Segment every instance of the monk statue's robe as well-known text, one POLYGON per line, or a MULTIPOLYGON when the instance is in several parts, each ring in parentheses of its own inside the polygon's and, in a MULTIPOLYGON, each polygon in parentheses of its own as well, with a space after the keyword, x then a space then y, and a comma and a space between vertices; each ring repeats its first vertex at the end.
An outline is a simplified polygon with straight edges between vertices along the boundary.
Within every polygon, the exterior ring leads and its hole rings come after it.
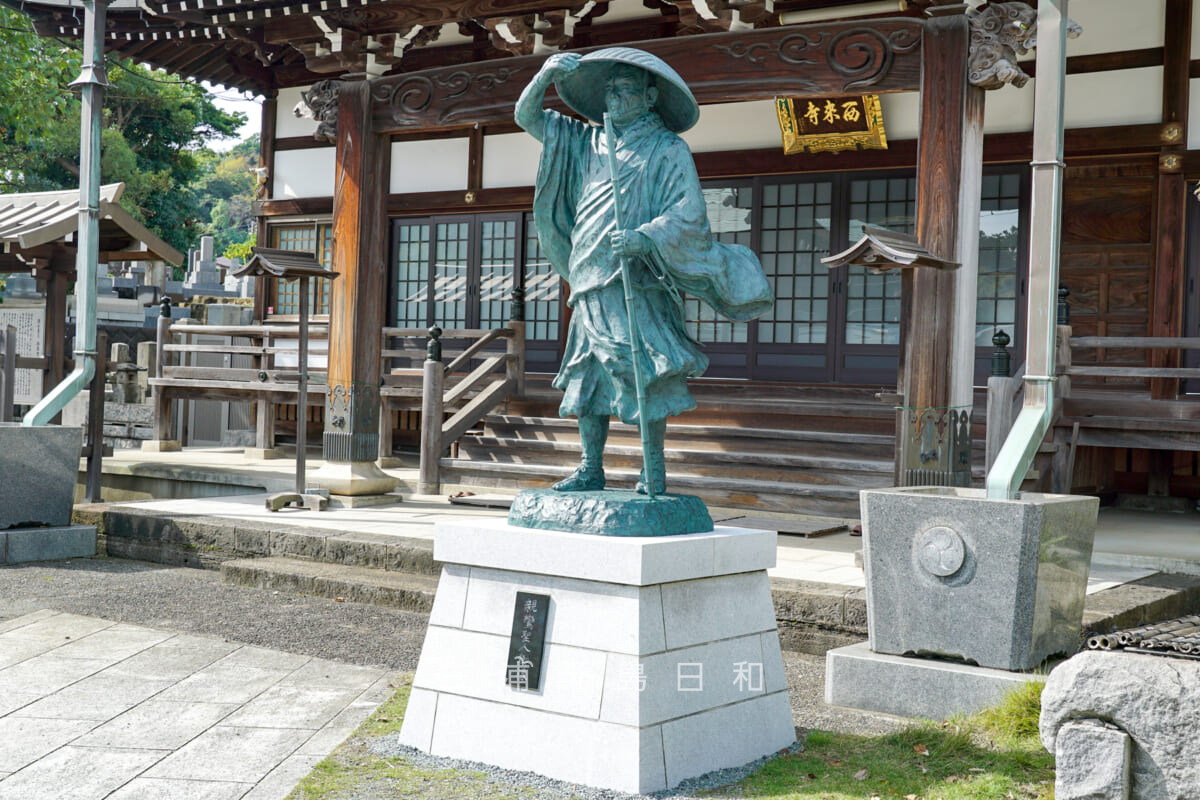
POLYGON ((653 243, 649 254, 627 259, 633 285, 633 308, 645 356, 642 360, 647 422, 658 421, 696 407, 685 379, 703 374, 709 361, 685 327, 682 294, 698 297, 730 320, 746 321, 770 309, 774 297, 755 253, 742 246, 716 242, 710 230, 704 198, 689 148, 680 137, 666 128, 655 111, 647 111, 617 134, 618 183, 621 190, 621 225, 617 225, 604 129, 545 109, 545 131, 534 202, 534 215, 540 242, 553 268, 570 284, 571 317, 562 367, 553 385, 564 392, 560 416, 612 415, 629 424, 639 421, 629 322, 625 304, 619 258, 611 251, 610 234, 617 229, 637 229, 653 243))

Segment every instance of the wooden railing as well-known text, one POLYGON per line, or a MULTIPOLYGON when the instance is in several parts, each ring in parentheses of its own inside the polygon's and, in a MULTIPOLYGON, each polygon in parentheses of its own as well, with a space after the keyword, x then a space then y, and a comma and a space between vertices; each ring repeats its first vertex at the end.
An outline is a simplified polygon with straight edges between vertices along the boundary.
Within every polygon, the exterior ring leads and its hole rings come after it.
MULTIPOLYGON (((1087 337, 1071 337, 1070 344, 1072 351, 1087 348, 1109 349, 1174 350, 1185 352, 1191 350, 1200 350, 1200 337, 1111 337, 1091 336, 1087 337)), ((1073 359, 1066 372, 1069 376, 1163 379, 1200 379, 1200 368, 1171 367, 1108 366, 1088 364, 1076 364, 1073 359)))
POLYGON ((513 321, 504 328, 485 330, 432 330, 423 370, 419 486, 419 493, 432 494, 440 491, 440 460, 451 444, 512 394, 524 392, 525 358, 525 322, 513 321), (447 365, 442 362, 441 339, 476 338, 447 365), (473 360, 479 363, 447 390, 446 378, 470 367, 473 360), (502 339, 506 342, 505 351, 487 355, 486 347, 502 339), (460 403, 464 404, 447 417, 448 409, 460 403), (502 367, 503 375, 497 374, 502 367))
MULTIPOLYGON (((274 437, 274 404, 296 401, 299 327, 295 325, 203 325, 160 318, 157 341, 158 359, 151 385, 154 389, 155 409, 155 440, 164 441, 170 439, 171 403, 174 398, 231 399, 252 400, 257 404, 256 446, 264 450, 272 449, 274 437), (241 356, 249 359, 250 366, 208 366, 195 363, 203 355, 241 356), (202 341, 198 337, 223 337, 248 340, 246 344, 219 344, 202 341)), ((316 395, 323 404, 327 369, 310 367, 324 355, 321 348, 309 345, 309 396, 316 395)), ((309 342, 328 340, 328 325, 310 325, 309 342)))
MULTIPOLYGON (((1124 400, 1115 411, 1111 401, 1101 401, 1099 416, 1078 413, 1079 407, 1096 408, 1097 399, 1091 395, 1081 396, 1072 391, 1071 378, 1130 378, 1169 381, 1200 379, 1200 367, 1122 366, 1075 363, 1074 354, 1081 349, 1174 350, 1183 352, 1200 350, 1200 337, 1144 337, 1072 336, 1070 326, 1059 326, 1055 375, 1059 376, 1052 428, 1053 454, 1049 462, 1051 479, 1045 483, 1044 489, 1056 492, 1070 492, 1076 451, 1079 446, 1140 447, 1151 449, 1200 449, 1193 423, 1179 420, 1178 400, 1154 400, 1140 396, 1134 401, 1124 400), (1062 401, 1076 408, 1063 416, 1062 401)), ((989 470, 1020 409, 1024 387, 1018 375, 1013 377, 995 376, 989 378, 988 389, 986 462, 989 470)))
MULTIPOLYGON (((438 332, 436 359, 430 359, 426 341, 430 331, 424 328, 386 328, 381 331, 380 458, 391 456, 391 410, 402 409, 421 410, 421 486, 435 492, 439 489, 438 461, 452 443, 510 395, 525 390, 525 322, 514 321, 500 329, 454 329, 438 332), (446 364, 440 359, 443 342, 451 360, 446 364)), ((274 442, 274 405, 295 403, 299 327, 294 325, 204 325, 164 320, 159 321, 157 370, 151 380, 155 401, 155 440, 169 440, 172 399, 248 399, 257 403, 256 447, 270 451, 274 442), (249 366, 203 366, 195 363, 200 355, 242 356, 250 360, 249 366), (247 342, 240 344, 218 344, 200 337, 230 337, 247 342)), ((327 380, 327 368, 313 366, 324 354, 324 347, 310 348, 309 397, 323 403, 327 380)), ((329 327, 314 325, 309 327, 310 341, 326 341, 329 327)))

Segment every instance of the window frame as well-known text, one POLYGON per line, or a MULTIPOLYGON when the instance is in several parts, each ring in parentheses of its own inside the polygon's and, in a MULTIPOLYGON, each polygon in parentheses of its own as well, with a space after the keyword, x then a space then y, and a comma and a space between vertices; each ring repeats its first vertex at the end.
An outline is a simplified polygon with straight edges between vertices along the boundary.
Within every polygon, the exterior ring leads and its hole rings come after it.
MULTIPOLYGON (((273 221, 267 225, 268 240, 272 248, 278 248, 279 234, 284 230, 308 227, 312 230, 318 259, 320 261, 322 229, 329 231, 329 263, 321 262, 331 270, 334 246, 331 216, 307 219, 273 221)), ((279 304, 279 288, 281 279, 271 278, 265 281, 265 290, 269 298, 264 304, 264 322, 285 323, 294 323, 299 321, 299 313, 278 313, 267 310, 277 308, 279 304)), ((328 294, 328 305, 332 305, 336 279, 326 279, 320 278, 310 284, 310 291, 314 294, 310 299, 310 309, 315 309, 320 307, 317 301, 321 281, 325 282, 328 294)), ((328 311, 321 313, 311 310, 308 318, 310 322, 327 324, 330 319, 328 311)))

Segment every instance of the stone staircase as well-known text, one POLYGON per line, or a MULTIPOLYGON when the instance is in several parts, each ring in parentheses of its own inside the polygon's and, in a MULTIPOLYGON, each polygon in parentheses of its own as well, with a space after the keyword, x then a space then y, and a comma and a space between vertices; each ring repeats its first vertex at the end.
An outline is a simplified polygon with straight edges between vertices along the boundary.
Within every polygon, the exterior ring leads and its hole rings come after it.
MULTIPOLYGON (((861 489, 893 485, 894 412, 866 390, 796 388, 789 392, 760 387, 761 397, 742 397, 737 387, 705 387, 696 391, 698 408, 669 421, 665 449, 669 489, 698 495, 710 505, 849 518, 858 517, 858 494, 861 489)), ((580 461, 580 446, 575 420, 559 418, 554 411, 558 399, 549 393, 531 394, 509 404, 509 413, 486 416, 481 426, 460 439, 454 455, 441 461, 443 489, 516 491, 545 486, 568 475, 580 461)), ((637 427, 613 422, 606 451, 606 468, 610 486, 632 487, 641 465, 641 450, 637 427)))

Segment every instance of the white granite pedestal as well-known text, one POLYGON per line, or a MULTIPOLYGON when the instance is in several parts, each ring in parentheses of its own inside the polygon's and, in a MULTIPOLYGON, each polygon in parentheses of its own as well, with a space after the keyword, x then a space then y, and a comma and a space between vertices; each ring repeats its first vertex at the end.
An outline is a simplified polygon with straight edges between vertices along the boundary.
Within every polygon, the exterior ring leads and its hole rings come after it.
POLYGON ((434 555, 444 566, 400 738, 403 743, 426 752, 534 772, 566 781, 629 792, 659 791, 715 769, 740 765, 791 745, 795 736, 766 569, 776 563, 776 533, 721 527, 711 533, 664 537, 608 537, 513 527, 500 520, 437 525, 434 555), (540 687, 536 691, 515 689, 505 683, 517 591, 550 596, 540 687))

